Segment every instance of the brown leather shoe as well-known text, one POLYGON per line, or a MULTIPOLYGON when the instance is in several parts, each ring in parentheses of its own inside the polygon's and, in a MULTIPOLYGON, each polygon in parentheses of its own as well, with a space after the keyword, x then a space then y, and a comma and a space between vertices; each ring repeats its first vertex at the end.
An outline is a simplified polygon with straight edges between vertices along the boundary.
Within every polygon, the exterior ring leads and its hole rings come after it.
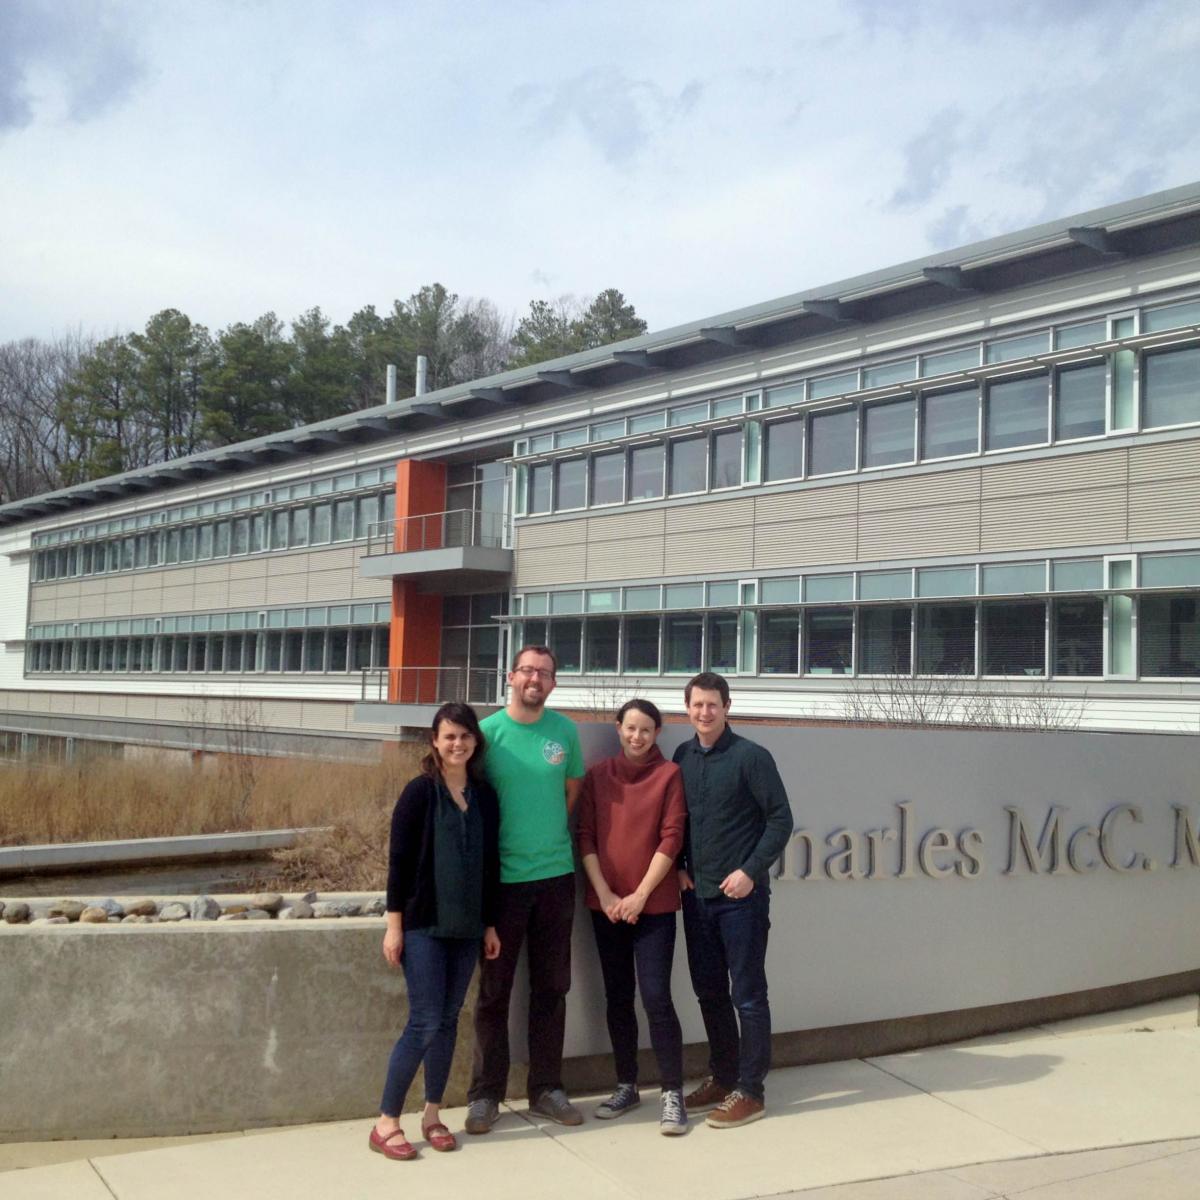
POLYGON ((422 1127, 422 1135, 433 1150, 443 1152, 448 1152, 457 1149, 458 1144, 454 1134, 443 1123, 434 1123, 422 1127))
POLYGON ((711 1074, 698 1086, 684 1097, 685 1108, 690 1112, 697 1112, 712 1108, 724 1102, 732 1090, 719 1084, 711 1074))
POLYGON ((738 1089, 731 1091, 724 1101, 707 1116, 706 1123, 713 1128, 732 1128, 748 1124, 765 1116, 765 1102, 753 1098, 738 1089))
POLYGON ((397 1129, 385 1137, 381 1137, 373 1126, 369 1139, 369 1148, 391 1159, 399 1161, 411 1160, 417 1156, 418 1152, 406 1139, 402 1129, 397 1129))

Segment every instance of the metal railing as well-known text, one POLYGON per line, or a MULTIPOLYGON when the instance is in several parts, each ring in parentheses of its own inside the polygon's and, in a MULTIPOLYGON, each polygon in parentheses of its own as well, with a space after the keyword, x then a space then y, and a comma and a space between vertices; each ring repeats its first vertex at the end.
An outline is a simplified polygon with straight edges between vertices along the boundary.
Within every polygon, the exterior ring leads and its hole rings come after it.
POLYGON ((475 668, 436 666, 427 667, 407 666, 403 667, 366 670, 362 672, 361 700, 365 702, 435 705, 453 701, 485 705, 502 705, 505 699, 506 675, 500 668, 475 668))
POLYGON ((392 521, 372 523, 368 531, 366 555, 390 554, 470 546, 504 548, 506 544, 506 513, 468 509, 458 509, 411 516, 392 521))

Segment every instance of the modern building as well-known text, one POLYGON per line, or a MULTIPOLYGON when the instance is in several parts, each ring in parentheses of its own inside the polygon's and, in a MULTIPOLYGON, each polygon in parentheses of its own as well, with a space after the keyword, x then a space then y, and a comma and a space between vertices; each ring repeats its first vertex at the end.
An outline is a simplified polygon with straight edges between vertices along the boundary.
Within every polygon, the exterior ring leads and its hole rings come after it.
POLYGON ((1189 185, 580 354, 0 507, 0 725, 11 746, 43 737, 186 747, 220 746, 251 725, 263 750, 364 751, 423 722, 442 698, 497 702, 510 647, 548 641, 560 658, 559 707, 605 712, 634 691, 678 712, 683 680, 705 666, 735 677, 738 714, 824 720, 908 718, 1200 733, 1200 185, 1189 185))

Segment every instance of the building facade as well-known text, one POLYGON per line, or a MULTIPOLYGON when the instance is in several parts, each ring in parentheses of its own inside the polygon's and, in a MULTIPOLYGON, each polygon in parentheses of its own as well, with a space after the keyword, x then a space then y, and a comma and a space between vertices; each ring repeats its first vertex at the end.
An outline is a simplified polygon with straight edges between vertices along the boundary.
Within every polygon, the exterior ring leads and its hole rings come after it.
POLYGON ((250 725, 263 751, 369 751, 450 697, 497 703, 509 650, 524 641, 549 643, 560 659, 559 706, 601 713, 636 691, 677 712, 684 680, 703 667, 734 677, 738 713, 777 719, 955 721, 1114 730, 1200 733, 1200 186, 1187 186, 673 329, 322 423, 0 507, 0 727, 9 749, 45 738, 219 748, 250 725))

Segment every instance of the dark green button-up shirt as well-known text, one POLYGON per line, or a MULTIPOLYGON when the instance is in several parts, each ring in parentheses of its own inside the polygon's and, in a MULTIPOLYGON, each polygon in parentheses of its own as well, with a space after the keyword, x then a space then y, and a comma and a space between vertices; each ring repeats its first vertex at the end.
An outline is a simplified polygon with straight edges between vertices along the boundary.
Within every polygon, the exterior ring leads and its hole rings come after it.
POLYGON ((685 864, 702 899, 720 896, 719 884, 730 873, 739 868, 753 879, 756 887, 767 884, 769 867, 782 853, 794 828, 787 794, 772 755, 763 747, 736 734, 728 726, 710 750, 703 751, 696 737, 678 747, 673 758, 681 769, 688 812, 688 828, 685 843, 685 864))

